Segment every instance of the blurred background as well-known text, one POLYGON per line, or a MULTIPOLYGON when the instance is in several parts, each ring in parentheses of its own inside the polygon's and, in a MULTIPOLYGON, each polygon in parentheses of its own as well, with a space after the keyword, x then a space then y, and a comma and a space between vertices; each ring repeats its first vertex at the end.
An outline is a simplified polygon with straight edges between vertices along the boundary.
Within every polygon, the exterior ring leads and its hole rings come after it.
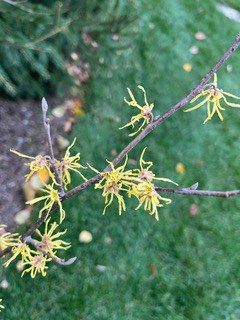
MULTIPOLYGON (((40 101, 44 95, 49 104, 55 148, 60 155, 75 136, 78 137, 73 151, 80 151, 82 163, 89 163, 100 170, 106 166, 106 159, 110 160, 130 142, 130 129, 118 130, 134 113, 123 101, 128 87, 142 100, 141 92, 136 88, 139 84, 145 87, 149 102, 155 104, 154 115, 162 114, 191 90, 231 44, 240 29, 240 4, 239 0, 217 1, 213 0, 199 1, 152 0, 29 1, 0 0, 0 76, 1 98, 0 102, 1 138, 1 221, 22 234, 37 216, 37 210, 25 209, 24 201, 36 193, 36 180, 30 186, 23 185, 25 172, 24 161, 9 153, 10 148, 31 155, 46 152, 46 140, 42 131, 40 101)), ((72 242, 72 246, 62 257, 78 256, 77 262, 68 267, 50 264, 46 279, 39 275, 34 281, 27 275, 22 279, 14 263, 7 269, 1 268, 0 293, 6 308, 1 315, 6 320, 18 319, 45 320, 55 316, 58 320, 67 319, 104 320, 167 319, 172 320, 195 319, 240 319, 240 313, 240 218, 238 198, 224 199, 171 195, 172 203, 159 209, 160 221, 156 221, 144 211, 135 211, 136 201, 126 199, 127 211, 119 218, 116 203, 108 208, 106 215, 102 216, 104 201, 100 192, 92 187, 64 202, 67 217, 62 227, 69 229, 64 240, 72 242), (81 231, 87 231, 88 239, 79 238, 81 231)), ((172 179, 182 188, 198 182, 200 189, 219 190, 239 189, 240 174, 239 155, 240 142, 239 137, 240 113, 238 109, 225 108, 223 123, 216 117, 203 126, 206 110, 201 108, 194 112, 187 114, 180 110, 142 141, 129 155, 129 169, 135 166, 144 147, 148 146, 145 159, 153 161, 156 175, 172 179)), ((240 96, 239 72, 239 52, 235 52, 218 73, 219 87, 240 96)), ((72 186, 79 184, 79 176, 74 176, 72 186)), ((93 174, 88 170, 85 175, 90 178, 93 174)))

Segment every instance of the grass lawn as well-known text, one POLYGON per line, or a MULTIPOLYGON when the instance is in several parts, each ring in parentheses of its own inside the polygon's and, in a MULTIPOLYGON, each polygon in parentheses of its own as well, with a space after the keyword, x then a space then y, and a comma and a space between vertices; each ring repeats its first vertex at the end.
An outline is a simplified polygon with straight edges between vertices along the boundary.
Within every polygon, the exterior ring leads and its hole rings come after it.
MULTIPOLYGON (((160 222, 156 221, 142 210, 135 211, 136 202, 127 199, 127 211, 119 218, 116 204, 109 207, 105 216, 101 214, 104 204, 100 192, 91 188, 64 203, 67 218, 64 224, 68 229, 67 239, 74 245, 66 254, 70 257, 77 255, 78 261, 68 268, 52 264, 45 279, 39 276, 33 282, 28 275, 22 280, 15 270, 15 265, 1 271, 1 278, 9 281, 9 288, 0 292, 6 308, 2 313, 3 319, 10 320, 17 319, 46 320, 54 318, 60 320, 72 319, 97 320, 137 320, 230 319, 240 319, 240 216, 238 199, 224 199, 172 196, 173 203, 160 209, 160 222), (89 230, 93 235, 93 241, 88 244, 80 244, 77 237, 82 230, 89 230), (188 213, 192 204, 198 205, 198 214, 193 217, 188 213), (98 271, 97 265, 107 266, 104 271, 98 271)), ((98 67, 89 85, 86 102, 87 112, 75 127, 72 137, 77 136, 75 151, 80 149, 83 162, 88 162, 100 170, 106 166, 105 159, 111 160, 113 150, 120 151, 130 141, 128 128, 119 132, 118 128, 130 120, 133 110, 122 101, 127 94, 126 88, 130 87, 140 99, 141 95, 136 87, 139 83, 145 87, 149 102, 155 103, 155 114, 162 114, 192 89, 232 42, 239 29, 239 23, 229 20, 215 9, 215 0, 202 1, 144 0, 134 10, 140 14, 133 27, 128 28, 134 32, 125 31, 126 38, 133 37, 129 49, 112 51, 104 58, 109 67, 98 67), (206 39, 200 42, 193 37, 197 31, 205 32, 206 39), (200 49, 198 55, 192 55, 188 50, 195 45, 200 49), (185 72, 182 66, 186 63, 192 64, 192 72, 185 72)), ((207 111, 203 108, 191 113, 184 113, 180 110, 152 133, 128 155, 131 160, 138 160, 142 150, 147 145, 146 159, 154 161, 156 174, 177 181, 180 187, 186 187, 198 181, 200 189, 211 189, 222 190, 239 188, 240 110, 228 108, 224 113, 225 119, 222 124, 217 117, 205 125, 202 124, 207 111), (181 175, 176 170, 176 163, 183 163, 186 171, 181 175)), ((218 73, 219 86, 235 94, 240 95, 239 78, 239 51, 231 57, 218 73), (232 72, 227 72, 227 64, 232 65, 232 72)), ((90 169, 86 175, 91 178, 90 169)), ((76 176, 74 183, 79 183, 76 176)))

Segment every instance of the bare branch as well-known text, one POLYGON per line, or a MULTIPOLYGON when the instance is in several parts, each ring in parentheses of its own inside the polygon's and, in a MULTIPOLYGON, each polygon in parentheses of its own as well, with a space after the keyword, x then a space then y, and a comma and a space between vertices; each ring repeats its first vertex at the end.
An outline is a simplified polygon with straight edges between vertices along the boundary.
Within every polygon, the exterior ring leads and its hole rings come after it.
POLYGON ((70 259, 66 261, 63 259, 58 258, 53 256, 49 253, 44 251, 38 243, 30 236, 29 236, 25 238, 25 242, 28 243, 32 244, 36 249, 44 255, 45 255, 50 258, 57 263, 65 266, 70 265, 76 261, 77 257, 70 258, 70 259))
POLYGON ((50 161, 54 172, 56 177, 57 182, 59 186, 60 197, 63 197, 65 193, 64 190, 62 182, 62 179, 55 160, 54 153, 53 149, 51 136, 50 129, 50 121, 47 117, 48 104, 45 98, 43 98, 42 101, 42 106, 43 122, 45 130, 47 134, 48 141, 50 150, 50 161))
POLYGON ((158 192, 171 193, 184 195, 201 196, 220 197, 224 198, 228 198, 238 196, 240 195, 240 190, 222 191, 216 191, 200 190, 196 190, 188 188, 184 188, 180 189, 169 188, 155 187, 155 190, 160 191, 158 192))

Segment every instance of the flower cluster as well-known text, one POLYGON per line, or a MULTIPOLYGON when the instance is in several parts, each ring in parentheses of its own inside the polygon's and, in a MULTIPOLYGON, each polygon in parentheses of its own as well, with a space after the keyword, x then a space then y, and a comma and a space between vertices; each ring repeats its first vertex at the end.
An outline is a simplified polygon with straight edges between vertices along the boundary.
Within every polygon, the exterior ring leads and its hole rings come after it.
POLYGON ((17 233, 11 234, 13 233, 7 232, 5 231, 6 225, 0 225, 0 250, 2 251, 8 247, 11 246, 11 247, 16 245, 18 242, 19 234, 17 233))
POLYGON ((8 267, 10 263, 14 260, 19 256, 21 257, 21 267, 24 268, 22 275, 23 277, 25 273, 29 272, 32 278, 35 278, 36 274, 40 273, 44 276, 46 276, 46 271, 48 268, 47 263, 55 258, 58 259, 57 254, 57 250, 66 250, 70 248, 71 244, 57 238, 65 234, 67 230, 60 232, 55 233, 55 232, 59 225, 54 222, 49 227, 50 219, 45 222, 45 227, 43 235, 37 228, 36 233, 40 238, 40 240, 32 239, 31 237, 31 242, 28 243, 27 239, 24 241, 18 239, 18 242, 12 249, 13 256, 9 260, 4 263, 4 266, 8 267), (33 250, 30 245, 35 245, 33 250))
POLYGON ((144 203, 144 210, 149 211, 150 215, 155 215, 156 220, 159 220, 158 213, 158 208, 163 206, 163 201, 167 204, 171 203, 171 200, 164 198, 157 193, 153 184, 153 180, 157 180, 166 182, 175 183, 167 178, 157 178, 150 168, 153 165, 152 162, 147 162, 143 160, 143 156, 145 152, 146 148, 142 152, 140 159, 140 169, 130 170, 125 170, 127 162, 127 156, 123 165, 117 168, 114 167, 113 163, 109 162, 111 170, 106 172, 100 172, 91 166, 89 165, 90 168, 99 174, 100 174, 104 177, 99 183, 95 184, 95 189, 103 189, 102 195, 105 199, 105 207, 102 214, 105 214, 106 209, 113 201, 115 195, 118 201, 119 215, 126 210, 126 206, 123 195, 119 193, 126 192, 129 197, 135 196, 138 200, 139 204, 136 208, 137 211, 144 203), (147 165, 146 169, 143 165, 147 165))
POLYGON ((191 103, 195 102, 198 98, 203 97, 205 98, 199 103, 195 106, 185 110, 185 112, 189 112, 197 109, 206 104, 207 104, 207 117, 204 122, 204 124, 210 120, 211 120, 214 114, 217 113, 221 121, 223 121, 223 117, 221 113, 221 111, 225 110, 220 103, 221 99, 222 100, 226 103, 225 104, 231 107, 233 107, 240 108, 240 104, 236 104, 228 101, 226 97, 224 96, 227 96, 236 99, 240 99, 240 98, 230 93, 226 92, 221 89, 220 90, 217 86, 217 75, 215 72, 214 76, 214 80, 213 84, 209 89, 205 90, 204 90, 190 101, 190 103, 191 103))
MULTIPOLYGON (((33 161, 24 164, 29 167, 30 171, 26 176, 26 181, 28 181, 34 173, 38 173, 41 178, 43 170, 47 172, 52 181, 48 184, 41 179, 45 188, 39 189, 46 195, 27 201, 26 204, 32 205, 40 201, 44 200, 44 205, 39 212, 40 218, 42 214, 46 209, 48 216, 54 204, 57 203, 60 209, 60 223, 64 220, 65 216, 65 212, 62 207, 61 199, 58 192, 59 184, 55 181, 57 180, 49 156, 44 156, 38 155, 35 157, 25 155, 14 150, 10 150, 19 156, 30 159, 33 161)), ((80 152, 73 156, 70 155, 70 150, 75 143, 76 137, 72 144, 68 147, 64 156, 61 160, 54 159, 55 162, 60 175, 61 181, 63 182, 65 189, 67 189, 67 185, 71 183, 71 176, 70 171, 77 172, 85 181, 86 179, 77 169, 86 168, 79 164, 80 156, 80 152)))
POLYGON ((155 189, 153 181, 154 180, 162 181, 172 183, 178 185, 170 179, 164 178, 160 178, 156 177, 154 173, 150 169, 153 165, 153 163, 149 161, 148 162, 143 159, 144 154, 146 150, 146 147, 142 153, 140 159, 140 169, 134 169, 135 173, 140 181, 139 183, 135 184, 129 192, 129 196, 134 195, 139 200, 139 204, 135 210, 138 210, 144 204, 144 210, 149 212, 150 215, 155 215, 155 220, 159 220, 158 212, 158 208, 163 206, 163 201, 167 204, 171 204, 171 199, 165 198, 158 194, 155 189), (146 166, 144 169, 144 164, 146 166))
POLYGON ((154 104, 149 104, 147 100, 146 95, 145 89, 141 86, 138 86, 139 89, 143 91, 144 95, 144 99, 145 105, 143 106, 139 105, 136 100, 132 92, 129 88, 127 89, 131 99, 131 101, 126 100, 124 97, 124 101, 129 105, 135 107, 139 110, 140 110, 140 113, 135 116, 132 117, 129 123, 118 129, 122 129, 129 126, 135 127, 135 124, 141 120, 143 120, 142 123, 138 129, 133 133, 129 134, 129 136, 133 136, 139 132, 144 126, 146 124, 153 120, 153 116, 152 111, 154 104))
POLYGON ((85 168, 79 163, 81 153, 71 156, 70 151, 76 140, 75 138, 73 142, 67 149, 65 154, 61 160, 53 159, 58 171, 57 173, 53 165, 53 160, 48 156, 43 156, 39 155, 35 157, 28 156, 13 150, 10 150, 19 156, 30 159, 32 160, 28 163, 24 164, 29 167, 30 171, 25 177, 27 182, 36 172, 41 178, 43 170, 48 173, 49 178, 52 180, 47 184, 45 180, 41 179, 44 188, 39 188, 43 195, 26 202, 26 204, 31 205, 43 201, 43 205, 39 212, 39 217, 41 217, 45 211, 45 228, 43 233, 38 230, 34 230, 40 239, 33 239, 32 237, 28 237, 21 239, 18 234, 12 234, 8 232, 5 232, 5 225, 0 225, 0 249, 3 250, 8 247, 12 247, 12 255, 4 264, 7 268, 11 262, 20 256, 20 264, 23 271, 22 276, 26 273, 29 273, 33 279, 39 273, 45 276, 48 268, 47 263, 53 260, 58 261, 62 260, 57 256, 58 250, 66 250, 71 247, 70 243, 64 241, 58 238, 66 233, 67 230, 60 232, 56 232, 59 226, 56 222, 50 223, 50 219, 48 217, 52 209, 58 206, 60 210, 60 224, 62 223, 65 217, 65 212, 62 206, 62 201, 59 190, 59 184, 57 181, 61 180, 65 188, 71 183, 71 171, 76 172, 85 180, 87 179, 77 170, 85 168), (56 175, 59 171, 59 175, 57 178, 56 175))

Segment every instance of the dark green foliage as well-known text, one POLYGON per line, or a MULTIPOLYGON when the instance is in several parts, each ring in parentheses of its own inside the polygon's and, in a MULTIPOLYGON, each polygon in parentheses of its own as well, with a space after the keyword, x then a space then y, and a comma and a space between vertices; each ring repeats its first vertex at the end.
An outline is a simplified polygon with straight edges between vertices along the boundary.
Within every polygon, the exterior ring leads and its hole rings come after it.
POLYGON ((74 0, 61 3, 57 1, 40 1, 16 2, 5 0, 1 1, 0 22, 0 83, 1 91, 13 97, 41 97, 51 90, 57 93, 67 91, 69 85, 73 84, 73 80, 68 73, 66 67, 66 61, 71 60, 70 55, 73 50, 78 52, 82 61, 86 60, 90 63, 95 60, 103 50, 108 50, 106 40, 104 44, 101 41, 101 34, 104 34, 104 40, 107 34, 117 33, 133 19, 126 12, 123 16, 121 5, 116 1, 78 1, 74 0), (94 50, 89 46, 85 46, 82 39, 82 32, 87 32, 100 41, 100 50, 94 50))

